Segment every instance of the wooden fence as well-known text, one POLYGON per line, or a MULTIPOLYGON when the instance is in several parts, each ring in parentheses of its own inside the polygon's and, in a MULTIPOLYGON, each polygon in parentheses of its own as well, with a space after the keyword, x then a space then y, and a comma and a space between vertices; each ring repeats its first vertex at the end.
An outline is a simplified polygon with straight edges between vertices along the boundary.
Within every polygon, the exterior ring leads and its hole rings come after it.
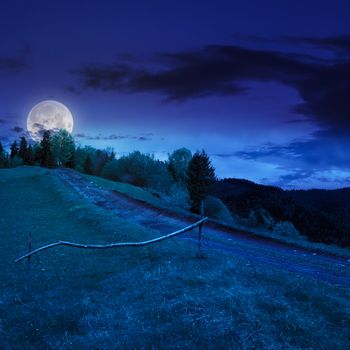
POLYGON ((134 242, 114 243, 102 245, 96 244, 83 244, 65 241, 60 241, 43 246, 34 250, 31 250, 31 239, 29 240, 28 247, 28 253, 22 256, 15 260, 17 263, 27 258, 28 268, 30 270, 30 260, 31 256, 45 250, 58 246, 67 246, 75 248, 84 249, 109 249, 113 248, 136 247, 142 247, 154 244, 162 241, 179 235, 198 227, 198 254, 202 255, 201 243, 202 237, 202 225, 209 218, 205 217, 198 221, 184 228, 166 235, 146 241, 134 242))

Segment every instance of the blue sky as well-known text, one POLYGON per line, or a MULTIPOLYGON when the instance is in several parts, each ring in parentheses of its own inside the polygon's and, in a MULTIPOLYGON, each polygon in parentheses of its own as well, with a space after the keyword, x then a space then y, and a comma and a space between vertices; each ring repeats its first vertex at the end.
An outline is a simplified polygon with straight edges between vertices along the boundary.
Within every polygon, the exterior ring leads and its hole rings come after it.
POLYGON ((67 105, 75 119, 74 134, 77 142, 83 145, 90 144, 98 148, 113 147, 119 155, 135 150, 150 152, 161 158, 176 148, 187 147, 193 151, 204 148, 210 155, 219 177, 236 177, 289 188, 336 188, 350 185, 350 105, 348 99, 350 88, 350 5, 348 1, 91 1, 4 1, 0 5, 0 141, 6 145, 24 133, 28 111, 38 102, 45 99, 55 99, 67 105))

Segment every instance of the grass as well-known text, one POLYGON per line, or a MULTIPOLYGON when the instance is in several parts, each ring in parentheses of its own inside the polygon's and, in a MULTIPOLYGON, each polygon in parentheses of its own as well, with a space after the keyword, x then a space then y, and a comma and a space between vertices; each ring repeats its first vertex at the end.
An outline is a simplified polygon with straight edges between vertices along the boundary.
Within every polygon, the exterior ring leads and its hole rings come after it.
MULTIPOLYGON (((350 248, 340 247, 334 244, 327 244, 311 242, 307 239, 307 237, 300 234, 291 236, 289 235, 282 235, 269 230, 262 226, 258 227, 253 227, 244 225, 244 219, 240 220, 236 218, 236 222, 229 224, 226 222, 222 222, 211 219, 234 229, 252 233, 262 236, 276 239, 283 242, 295 244, 301 247, 312 249, 316 251, 325 252, 339 256, 350 257, 350 248)), ((153 205, 157 207, 170 209, 179 213, 187 215, 190 213, 181 208, 171 206, 167 203, 157 198, 147 190, 130 184, 117 182, 106 179, 100 177, 83 174, 81 174, 101 188, 108 190, 114 190, 136 199, 140 200, 153 205)))
POLYGON ((205 259, 196 259, 196 248, 186 240, 174 239, 149 248, 95 251, 75 250, 61 247, 33 257, 29 292, 23 290, 26 265, 14 263, 14 259, 26 251, 27 236, 30 231, 33 236, 33 248, 60 239, 83 242, 105 242, 146 239, 160 234, 108 215, 104 210, 86 202, 77 194, 71 191, 55 177, 39 168, 17 168, 0 172, 0 349, 13 349, 186 349, 347 349, 350 342, 350 290, 272 270, 267 266, 255 265, 222 252, 208 251, 205 259))
POLYGON ((108 190, 114 190, 127 195, 133 198, 155 205, 161 206, 163 203, 148 191, 136 186, 130 184, 112 181, 101 177, 91 175, 81 174, 92 182, 101 188, 108 190))

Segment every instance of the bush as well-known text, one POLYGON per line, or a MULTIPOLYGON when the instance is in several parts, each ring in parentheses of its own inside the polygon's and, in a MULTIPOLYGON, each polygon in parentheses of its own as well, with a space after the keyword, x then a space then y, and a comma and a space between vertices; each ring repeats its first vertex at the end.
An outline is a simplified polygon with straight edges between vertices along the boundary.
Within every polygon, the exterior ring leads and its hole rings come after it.
POLYGON ((114 160, 114 151, 110 149, 103 150, 99 150, 94 148, 90 146, 86 146, 82 148, 79 147, 75 152, 75 169, 79 171, 84 172, 91 175, 101 176, 105 168, 110 162, 114 160), (87 164, 87 159, 88 161, 89 164, 87 164))
POLYGON ((190 208, 189 197, 187 189, 181 186, 175 185, 175 184, 171 186, 169 194, 161 196, 161 198, 172 206, 174 206, 182 208, 187 210, 190 208))
POLYGON ((143 154, 136 150, 128 155, 112 161, 106 164, 102 173, 102 176, 111 180, 129 183, 137 186, 150 188, 163 193, 169 193, 172 185, 173 181, 165 163, 159 160, 154 159, 153 155, 143 154))
POLYGON ((9 161, 8 166, 11 168, 17 167, 23 165, 23 161, 20 157, 16 155, 17 156, 15 156, 11 159, 9 161))
POLYGON ((233 216, 229 210, 221 200, 215 197, 209 196, 204 200, 205 215, 209 217, 223 222, 227 224, 233 224, 234 222, 233 216))
POLYGON ((285 221, 281 221, 283 222, 277 222, 275 226, 273 232, 281 236, 296 237, 300 235, 299 233, 291 222, 285 221))

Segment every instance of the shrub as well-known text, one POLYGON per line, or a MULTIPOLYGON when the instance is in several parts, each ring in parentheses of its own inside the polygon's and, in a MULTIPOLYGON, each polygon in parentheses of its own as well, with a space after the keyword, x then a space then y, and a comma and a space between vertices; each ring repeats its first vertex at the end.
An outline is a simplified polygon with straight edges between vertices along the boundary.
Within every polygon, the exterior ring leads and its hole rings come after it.
POLYGON ((102 176, 111 180, 129 183, 135 185, 135 186, 146 187, 165 193, 169 193, 171 186, 173 183, 171 176, 164 162, 157 160, 151 155, 147 154, 143 154, 136 150, 128 155, 112 161, 106 164, 102 173, 102 176))
POLYGON ((168 203, 173 206, 179 207, 187 210, 190 208, 189 199, 189 197, 187 189, 181 186, 175 184, 171 186, 171 187, 168 195, 163 195, 162 198, 164 200, 168 203))
POLYGON ((233 224, 234 222, 233 216, 229 210, 222 201, 218 198, 210 196, 209 196, 204 200, 205 215, 212 218, 225 223, 229 224, 233 224))

